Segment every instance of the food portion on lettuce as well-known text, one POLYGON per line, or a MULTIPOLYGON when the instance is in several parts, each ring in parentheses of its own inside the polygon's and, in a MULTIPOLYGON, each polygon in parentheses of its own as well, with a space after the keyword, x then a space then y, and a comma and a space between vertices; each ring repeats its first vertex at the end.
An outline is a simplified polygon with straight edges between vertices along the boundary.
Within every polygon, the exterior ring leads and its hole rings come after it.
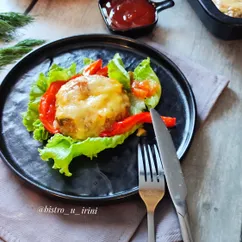
POLYGON ((90 137, 98 137, 100 133, 109 128, 115 122, 123 120, 129 116, 130 101, 128 96, 121 83, 114 79, 112 79, 99 75, 88 75, 86 76, 81 76, 70 81, 61 87, 56 95, 56 104, 55 102, 56 111, 55 118, 60 131, 64 135, 71 137, 78 140, 84 140, 90 137))
MULTIPOLYGON (((148 110, 155 107, 158 103, 161 95, 161 90, 160 81, 150 65, 150 58, 144 60, 133 70, 126 70, 123 61, 117 52, 105 67, 101 59, 93 60, 85 57, 83 61, 85 66, 77 74, 75 62, 68 68, 63 68, 54 64, 46 75, 41 73, 38 79, 31 87, 27 111, 23 115, 23 123, 28 131, 32 131, 35 139, 42 142, 47 140, 47 144, 39 151, 41 159, 46 161, 52 159, 54 162, 53 168, 58 170, 66 176, 71 176, 69 169, 69 165, 74 157, 84 155, 90 158, 96 157, 100 152, 106 149, 114 148, 118 145, 123 143, 125 139, 135 132, 143 123, 151 123, 151 118, 148 110)), ((169 117, 161 117, 168 127, 174 127, 177 119, 169 117)))

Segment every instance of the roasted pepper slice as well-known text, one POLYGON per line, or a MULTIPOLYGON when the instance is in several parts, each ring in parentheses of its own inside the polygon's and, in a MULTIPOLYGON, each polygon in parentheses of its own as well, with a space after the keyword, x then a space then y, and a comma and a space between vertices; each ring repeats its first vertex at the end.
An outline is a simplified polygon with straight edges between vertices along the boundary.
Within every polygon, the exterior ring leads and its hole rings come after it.
MULTIPOLYGON (((152 123, 152 121, 151 116, 149 112, 143 112, 129 117, 123 120, 124 121, 115 122, 110 129, 104 131, 98 136, 103 137, 109 137, 122 134, 127 132, 133 128, 136 125, 144 123, 152 123)), ((170 128, 175 126, 176 124, 176 118, 171 117, 167 117, 161 116, 161 117, 164 122, 166 126, 170 128)))

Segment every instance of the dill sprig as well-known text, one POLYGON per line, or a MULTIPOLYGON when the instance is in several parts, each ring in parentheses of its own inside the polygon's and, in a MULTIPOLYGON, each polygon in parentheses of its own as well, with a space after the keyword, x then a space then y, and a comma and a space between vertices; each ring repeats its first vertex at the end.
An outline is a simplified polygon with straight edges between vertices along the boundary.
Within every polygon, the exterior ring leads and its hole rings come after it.
POLYGON ((9 41, 13 39, 14 32, 15 32, 17 28, 22 27, 30 23, 34 20, 34 18, 28 15, 26 15, 19 13, 11 12, 7 12, 5 13, 0 13, 0 40, 7 41, 9 41))
POLYGON ((44 43, 45 43, 45 40, 27 39, 22 41, 21 41, 15 45, 10 47, 2 48, 0 50, 0 69, 2 69, 2 67, 12 63, 23 56, 29 52, 35 47, 44 43))
POLYGON ((14 46, 19 47, 35 47, 43 44, 47 41, 43 40, 31 39, 26 39, 24 40, 19 42, 14 46))

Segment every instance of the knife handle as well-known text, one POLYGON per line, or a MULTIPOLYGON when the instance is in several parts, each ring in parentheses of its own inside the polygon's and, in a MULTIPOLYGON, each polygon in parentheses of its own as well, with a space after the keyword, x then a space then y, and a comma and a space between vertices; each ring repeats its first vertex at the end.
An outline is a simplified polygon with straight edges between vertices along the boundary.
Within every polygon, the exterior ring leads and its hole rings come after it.
POLYGON ((188 215, 186 212, 184 217, 183 215, 182 217, 182 215, 178 213, 178 217, 180 225, 182 236, 184 242, 193 242, 192 236, 189 223, 188 215))

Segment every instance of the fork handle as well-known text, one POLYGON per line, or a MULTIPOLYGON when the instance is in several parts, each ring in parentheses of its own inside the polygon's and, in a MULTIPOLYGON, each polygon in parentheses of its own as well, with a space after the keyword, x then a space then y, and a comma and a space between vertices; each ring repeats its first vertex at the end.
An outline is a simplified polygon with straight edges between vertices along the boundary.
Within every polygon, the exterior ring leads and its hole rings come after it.
POLYGON ((182 236, 184 242, 193 242, 193 241, 190 228, 188 217, 188 216, 187 212, 183 217, 180 213, 178 213, 178 217, 180 225, 182 236))
POLYGON ((155 233, 154 218, 154 212, 147 212, 147 216, 148 230, 148 242, 154 242, 156 241, 155 237, 155 233))

